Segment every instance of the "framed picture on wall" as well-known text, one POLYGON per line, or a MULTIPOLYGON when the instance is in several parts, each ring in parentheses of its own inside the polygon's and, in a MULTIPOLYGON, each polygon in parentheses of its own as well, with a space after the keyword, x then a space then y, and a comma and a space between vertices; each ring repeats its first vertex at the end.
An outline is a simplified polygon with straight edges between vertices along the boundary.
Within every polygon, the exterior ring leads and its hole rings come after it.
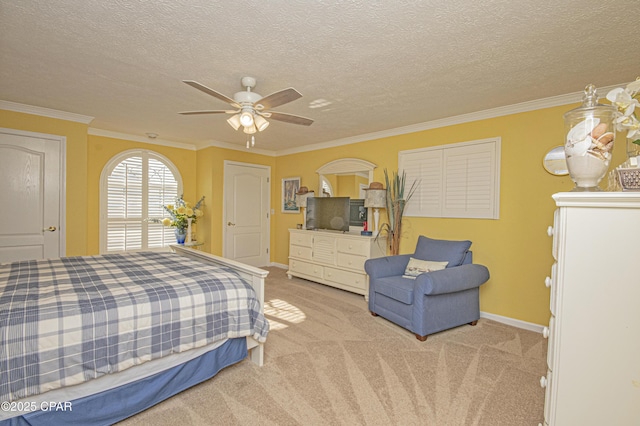
POLYGON ((294 177, 290 178, 286 178, 282 179, 282 213, 300 213, 300 208, 296 206, 296 194, 299 190, 300 186, 300 177, 294 177))

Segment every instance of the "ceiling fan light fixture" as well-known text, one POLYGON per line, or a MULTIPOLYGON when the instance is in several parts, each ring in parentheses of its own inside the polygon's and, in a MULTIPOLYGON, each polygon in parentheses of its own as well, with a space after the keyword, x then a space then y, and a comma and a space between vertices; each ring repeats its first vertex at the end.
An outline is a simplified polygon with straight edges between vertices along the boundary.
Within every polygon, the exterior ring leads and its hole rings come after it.
POLYGON ((252 112, 244 110, 240 115, 240 123, 246 128, 254 125, 254 116, 252 112))
POLYGON ((262 131, 266 129, 269 125, 269 123, 265 118, 260 115, 256 115, 254 121, 258 131, 262 131))
POLYGON ((239 129, 241 125, 240 114, 235 114, 226 121, 235 129, 233 130, 237 130, 239 129))
MULTIPOLYGON (((241 81, 246 90, 235 93, 231 98, 191 79, 182 81, 192 87, 229 104, 235 109, 231 110, 205 110, 180 112, 180 114, 187 115, 214 114, 232 114, 227 120, 228 124, 236 131, 242 127, 244 133, 251 136, 258 132, 264 131, 270 124, 268 120, 271 119, 292 124, 308 126, 314 123, 312 119, 291 114, 273 111, 271 109, 294 101, 302 96, 298 91, 291 87, 263 96, 251 90, 256 84, 256 79, 252 77, 243 77, 241 81)), ((254 146, 255 140, 252 136, 249 145, 254 146)))

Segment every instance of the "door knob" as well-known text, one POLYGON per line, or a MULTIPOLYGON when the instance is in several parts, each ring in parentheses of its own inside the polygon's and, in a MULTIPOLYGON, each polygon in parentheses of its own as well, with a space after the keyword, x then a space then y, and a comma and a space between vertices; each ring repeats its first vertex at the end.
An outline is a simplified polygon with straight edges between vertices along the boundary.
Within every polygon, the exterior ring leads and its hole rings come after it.
POLYGON ((229 221, 227 224, 229 226, 235 226, 235 223, 233 223, 229 221))
POLYGON ((58 229, 54 226, 50 226, 49 228, 45 229, 43 229, 43 232, 47 231, 52 232, 56 231, 58 229))

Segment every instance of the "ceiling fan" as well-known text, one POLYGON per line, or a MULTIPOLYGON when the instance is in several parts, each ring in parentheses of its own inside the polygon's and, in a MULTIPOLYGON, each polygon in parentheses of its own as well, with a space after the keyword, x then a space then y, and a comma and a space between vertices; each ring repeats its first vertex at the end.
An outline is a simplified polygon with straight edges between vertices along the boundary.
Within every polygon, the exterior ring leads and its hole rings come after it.
POLYGON ((201 91, 228 103, 235 109, 231 110, 215 110, 185 111, 179 113, 185 115, 210 114, 235 114, 226 121, 237 131, 242 125, 244 133, 252 135, 258 131, 262 131, 267 128, 269 124, 267 118, 289 123, 308 126, 312 124, 313 120, 305 117, 270 110, 273 108, 293 101, 303 96, 293 88, 287 88, 263 97, 251 89, 256 86, 256 79, 252 77, 242 77, 241 82, 246 90, 235 93, 232 99, 200 83, 190 80, 183 80, 183 82, 201 91))

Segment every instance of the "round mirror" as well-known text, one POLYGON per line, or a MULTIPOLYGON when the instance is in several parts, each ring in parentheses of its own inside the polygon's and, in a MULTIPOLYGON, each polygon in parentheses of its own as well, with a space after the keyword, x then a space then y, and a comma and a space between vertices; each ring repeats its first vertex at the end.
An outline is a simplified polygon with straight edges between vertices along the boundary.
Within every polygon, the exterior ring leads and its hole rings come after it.
POLYGON ((552 148, 549 152, 547 152, 543 159, 543 166, 545 170, 551 174, 558 176, 563 176, 569 174, 563 145, 552 148))

